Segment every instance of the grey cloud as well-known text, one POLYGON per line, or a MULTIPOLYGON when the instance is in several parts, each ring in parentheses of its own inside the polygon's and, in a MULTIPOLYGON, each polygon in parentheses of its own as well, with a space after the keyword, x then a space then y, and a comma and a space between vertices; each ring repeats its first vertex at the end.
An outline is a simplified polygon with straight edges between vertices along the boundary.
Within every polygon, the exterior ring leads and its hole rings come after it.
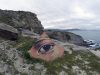
POLYGON ((68 28, 73 28, 90 29, 99 29, 100 27, 100 9, 99 11, 100 5, 100 0, 0 0, 0 8, 3 9, 21 10, 30 11, 36 13, 45 28, 63 28, 61 29, 68 28))

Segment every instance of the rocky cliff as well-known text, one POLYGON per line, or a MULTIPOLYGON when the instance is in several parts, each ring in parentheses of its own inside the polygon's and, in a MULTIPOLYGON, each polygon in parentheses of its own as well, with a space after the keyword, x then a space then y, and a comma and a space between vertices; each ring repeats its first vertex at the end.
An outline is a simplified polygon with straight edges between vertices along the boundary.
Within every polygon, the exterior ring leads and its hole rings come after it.
POLYGON ((19 30, 23 29, 27 29, 32 31, 36 33, 41 33, 43 30, 43 26, 42 26, 40 21, 38 19, 36 15, 36 14, 30 12, 20 11, 4 10, 0 10, 0 23, 4 23, 9 25, 13 27, 18 29, 19 30))
POLYGON ((0 23, 0 37, 11 40, 17 40, 18 38, 18 33, 19 33, 17 29, 11 26, 4 23, 0 23))
POLYGON ((82 46, 85 45, 84 39, 80 36, 70 32, 62 31, 56 30, 52 30, 48 29, 50 30, 45 30, 49 36, 50 37, 57 40, 64 42, 68 42, 71 43, 82 46))
MULTIPOLYGON (((41 34, 43 30, 43 26, 42 26, 40 21, 38 19, 36 15, 36 14, 30 12, 20 11, 5 10, 0 10, 0 24, 3 24, 1 25, 5 24, 8 26, 6 27, 11 26, 19 31, 21 31, 22 29, 22 31, 27 29, 28 30, 33 31, 33 32, 41 34)), ((77 45, 83 45, 84 43, 84 41, 82 37, 78 35, 68 32, 55 31, 51 30, 46 30, 46 31, 51 38, 64 42, 68 42, 73 43, 77 45)), ((18 39, 14 37, 16 37, 17 36, 13 36, 9 34, 8 34, 11 39, 10 35, 11 36, 13 37, 16 39, 18 39)), ((6 31, 5 32, 6 33, 9 33, 7 32, 12 30, 10 30, 6 31)), ((12 31, 11 33, 15 35, 12 31)), ((9 36, 6 36, 6 34, 4 35, 7 37, 9 36)), ((1 33, 3 36, 4 34, 2 34, 2 32, 1 33)), ((4 32, 5 29, 3 31, 4 32)))
MULTIPOLYGON (((6 37, 9 36, 5 34, 7 34, 11 35, 10 39, 11 37, 12 39, 12 35, 14 36, 17 32, 18 35, 18 30, 20 29, 24 29, 22 37, 21 37, 16 41, 5 40, 1 38, 0 39, 0 75, 100 75, 100 57, 97 57, 98 55, 100 56, 100 54, 96 55, 94 54, 95 50, 91 50, 84 47, 83 47, 68 43, 69 42, 77 44, 82 44, 83 42, 83 38, 80 36, 76 35, 72 33, 67 32, 54 32, 52 31, 48 32, 48 35, 52 38, 56 39, 54 42, 63 46, 65 50, 64 55, 62 58, 57 59, 52 62, 48 62, 48 63, 44 61, 30 58, 28 51, 32 46, 35 39, 33 41, 33 37, 37 38, 40 36, 36 33, 42 33, 40 32, 44 29, 43 28, 41 24, 38 20, 35 14, 29 12, 19 11, 12 11, 0 10, 0 31, 3 37, 6 36, 6 37), (5 33, 4 35, 3 33, 4 31, 5 33), (30 38, 28 37, 32 37, 32 39, 30 38), (24 30, 27 29, 29 30, 24 30), (33 33, 34 31, 35 33, 33 33), (30 30, 32 31, 29 31, 30 30), (61 41, 58 41, 59 40, 61 41), (14 35, 13 34, 14 33, 14 35)), ((98 54, 100 51, 100 50, 97 50, 98 54)))
MULTIPOLYGON (((16 43, 8 40, 7 41, 0 39, 0 75, 100 75, 100 58, 96 56, 91 52, 95 50, 92 50, 92 51, 84 47, 77 46, 73 44, 65 43, 55 40, 55 42, 63 46, 65 50, 63 58, 60 58, 55 60, 51 62, 47 62, 40 60, 32 59, 28 56, 26 52, 28 51, 30 44, 32 41, 31 39, 23 37, 22 39, 21 39, 17 42, 16 43), (20 48, 14 47, 14 43, 18 45, 16 46, 24 46, 22 47, 20 48), (24 45, 23 44, 24 42, 24 45)), ((99 49, 98 52, 100 52, 99 49)), ((100 54, 99 55, 100 57, 100 54)))

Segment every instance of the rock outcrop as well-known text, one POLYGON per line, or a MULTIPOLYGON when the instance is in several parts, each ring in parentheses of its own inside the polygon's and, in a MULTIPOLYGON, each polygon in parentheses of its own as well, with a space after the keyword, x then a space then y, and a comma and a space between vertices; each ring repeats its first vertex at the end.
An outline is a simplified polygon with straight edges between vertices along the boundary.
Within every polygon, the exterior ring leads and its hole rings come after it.
POLYGON ((4 23, 9 25, 13 27, 19 29, 17 30, 23 29, 27 29, 39 34, 43 31, 43 26, 42 26, 40 21, 38 19, 36 15, 36 14, 30 12, 20 11, 4 10, 0 10, 0 23, 4 23))
POLYGON ((77 45, 81 45, 81 46, 85 45, 84 39, 80 36, 70 32, 61 31, 57 30, 58 31, 53 30, 55 31, 51 30, 45 30, 49 36, 50 37, 54 39, 58 40, 62 42, 67 42, 72 43, 77 45))
POLYGON ((18 30, 11 26, 3 23, 0 23, 0 37, 11 40, 17 40, 18 38, 18 30))
MULTIPOLYGON (((11 41, 6 40, 8 41, 0 40, 0 75, 100 75, 100 58, 99 58, 92 53, 91 54, 91 50, 87 50, 87 48, 82 47, 74 45, 75 44, 64 43, 59 41, 55 41, 55 42, 60 44, 64 46, 65 50, 65 52, 63 58, 58 58, 60 59, 55 60, 52 62, 47 63, 41 60, 29 59, 30 58, 26 55, 25 57, 23 54, 23 49, 19 50, 20 49, 13 48, 13 46, 11 46, 15 43, 11 41), (27 57, 29 58, 26 58, 27 57)), ((25 42, 24 40, 24 43, 28 44, 24 46, 27 48, 26 46, 30 44, 27 43, 27 38, 25 42)), ((20 44, 21 46, 21 43, 20 44)))
MULTIPOLYGON (((5 40, 1 38, 0 39, 0 75, 100 75, 100 58, 99 58, 93 54, 90 49, 84 48, 86 47, 76 46, 79 45, 83 45, 84 44, 83 39, 81 36, 68 32, 54 31, 46 31, 50 37, 56 39, 54 42, 63 46, 65 50, 64 55, 63 57, 48 63, 44 61, 40 60, 33 59, 28 56, 28 51, 32 45, 35 40, 28 38, 28 36, 39 38, 38 37, 40 36, 37 34, 33 34, 33 32, 37 33, 41 33, 43 30, 43 28, 40 22, 37 18, 35 14, 29 12, 19 11, 12 11, 0 10, 0 36, 11 39, 16 39, 18 34, 18 30, 20 29, 24 29, 22 33, 25 35, 23 36, 27 36, 25 39, 25 37, 21 37, 16 41, 5 40), (27 29, 33 31, 32 33, 29 31, 24 30, 27 29), (71 44, 70 43, 73 43, 75 43, 73 44, 71 44), (71 42, 69 43, 67 42, 71 42), (77 45, 74 45, 75 44, 77 45)), ((99 49, 98 51, 100 52, 99 49)))

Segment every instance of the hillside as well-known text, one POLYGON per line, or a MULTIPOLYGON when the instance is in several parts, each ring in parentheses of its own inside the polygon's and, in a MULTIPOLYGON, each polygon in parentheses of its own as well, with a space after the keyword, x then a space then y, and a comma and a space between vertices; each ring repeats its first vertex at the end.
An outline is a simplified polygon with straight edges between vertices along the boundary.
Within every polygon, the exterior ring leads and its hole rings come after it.
POLYGON ((19 30, 26 29, 33 31, 36 33, 41 33, 43 31, 43 27, 41 23, 38 19, 35 13, 28 12, 26 11, 27 12, 23 11, 19 11, 5 10, 0 10, 0 23, 4 23, 9 25, 19 30))
POLYGON ((100 73, 100 58, 96 56, 92 53, 91 53, 89 49, 82 47, 67 43, 63 43, 59 41, 55 40, 55 42, 63 46, 64 46, 65 50, 63 58, 60 58, 55 60, 51 62, 48 62, 41 60, 34 59, 30 58, 28 54, 27 55, 28 48, 29 50, 30 44, 32 46, 31 42, 35 40, 33 40, 28 38, 23 37, 22 39, 16 42, 8 41, 10 40, 4 41, 5 40, 0 40, 0 74, 3 75, 8 75, 6 74, 13 75, 99 75, 100 73), (25 44, 18 48, 17 48, 19 44, 22 44, 20 43, 25 43, 25 44), (29 41, 24 41, 27 40, 29 41), (15 43, 15 47, 14 45, 15 43))
POLYGON ((34 42, 40 37, 40 33, 43 31, 43 27, 38 19, 34 13, 21 11, 0 10, 0 32, 1 32, 0 37, 0 75, 100 75, 100 58, 96 52, 98 52, 99 54, 100 50, 98 48, 97 51, 86 48, 81 46, 75 45, 76 43, 80 44, 81 43, 82 45, 83 38, 80 36, 69 32, 67 33, 55 32, 55 34, 50 35, 49 33, 47 34, 51 37, 55 37, 51 39, 59 45, 61 45, 64 49, 64 54, 62 58, 59 58, 53 61, 49 62, 44 61, 39 59, 31 58, 28 52, 31 47, 32 47, 34 42), (15 39, 15 33, 19 36, 15 39), (62 36, 66 36, 65 37, 63 40, 62 36), (9 41, 7 37, 7 36, 9 35, 9 41), (11 41, 13 37, 14 40, 12 41, 11 41), (69 36, 71 38, 68 40, 69 36), (5 33, 2 33, 3 30, 5 33), (3 38, 6 37, 6 39, 3 38), (59 37, 58 39, 56 38, 59 37), (7 35, 5 34, 9 34, 7 35), (2 34, 2 37, 1 35, 2 34), (56 35, 58 36, 55 36, 56 35))

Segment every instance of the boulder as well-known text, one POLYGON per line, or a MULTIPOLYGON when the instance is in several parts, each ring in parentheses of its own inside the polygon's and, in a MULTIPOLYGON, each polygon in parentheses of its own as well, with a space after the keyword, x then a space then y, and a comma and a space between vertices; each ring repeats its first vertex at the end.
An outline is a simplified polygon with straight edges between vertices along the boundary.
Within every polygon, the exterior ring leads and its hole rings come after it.
POLYGON ((36 14, 31 12, 25 11, 19 11, 5 10, 0 10, 0 23, 5 23, 19 30, 22 29, 27 29, 39 34, 41 34, 44 28, 43 27, 41 23, 38 19, 36 14))
POLYGON ((9 25, 2 23, 0 23, 0 37, 11 40, 17 40, 18 38, 18 30, 15 28, 9 25))
POLYGON ((50 37, 53 39, 54 39, 58 40, 62 42, 66 42, 73 43, 74 44, 83 46, 85 43, 83 38, 79 35, 74 34, 74 33, 62 31, 56 30, 58 31, 53 30, 55 31, 51 30, 45 30, 46 32, 49 36, 50 37))

